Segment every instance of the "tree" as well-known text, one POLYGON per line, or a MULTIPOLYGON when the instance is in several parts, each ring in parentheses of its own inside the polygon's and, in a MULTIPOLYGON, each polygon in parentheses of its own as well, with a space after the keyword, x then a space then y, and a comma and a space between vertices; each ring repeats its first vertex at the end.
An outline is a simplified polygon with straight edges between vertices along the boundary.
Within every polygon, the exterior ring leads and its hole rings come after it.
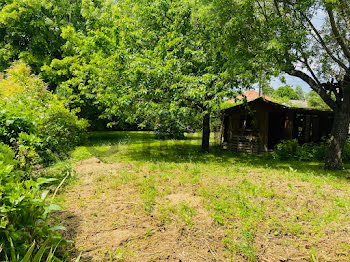
POLYGON ((275 90, 274 88, 268 85, 266 85, 262 87, 262 92, 263 94, 271 96, 275 90))
POLYGON ((320 109, 329 109, 329 107, 315 91, 311 90, 307 95, 307 97, 306 99, 309 107, 320 109))
POLYGON ((298 100, 305 100, 305 94, 303 90, 300 85, 297 85, 295 89, 295 93, 297 94, 298 98, 298 100))
MULTIPOLYGON (((111 1, 96 1, 84 6, 82 13, 86 26, 90 30, 78 30, 72 26, 61 27, 61 36, 65 43, 62 48, 62 59, 53 59, 50 64, 42 67, 42 75, 57 87, 56 92, 70 101, 70 108, 80 108, 79 114, 90 121, 93 129, 105 128, 107 125, 119 128, 143 122, 138 111, 146 108, 139 107, 137 101, 142 98, 143 88, 136 89, 135 84, 141 77, 139 54, 142 49, 142 41, 140 33, 127 16, 122 16, 121 6, 111 1), (139 95, 137 96, 133 90, 137 90, 139 95)), ((130 8, 125 3, 124 8, 125 13, 129 12, 130 8)))
POLYGON ((180 108, 190 108, 203 116, 202 127, 202 151, 209 152, 210 126, 210 116, 213 111, 219 108, 222 99, 231 93, 233 83, 226 73, 224 65, 226 59, 222 54, 221 50, 212 39, 219 39, 220 35, 218 31, 211 30, 211 25, 203 20, 199 13, 200 7, 195 5, 190 1, 173 1, 159 0, 150 2, 145 9, 144 3, 140 4, 137 0, 134 8, 135 16, 138 17, 140 31, 148 33, 142 39, 153 39, 151 43, 143 46, 143 53, 148 55, 142 55, 143 65, 140 71, 144 72, 142 77, 146 79, 153 79, 153 85, 150 80, 146 86, 142 83, 135 83, 138 89, 141 84, 146 93, 152 94, 148 100, 143 100, 147 105, 151 102, 157 104, 161 110, 164 107, 176 110, 180 108))
POLYGON ((62 29, 62 36, 65 40, 63 59, 54 59, 49 67, 44 67, 44 75, 61 85, 58 91, 70 97, 74 107, 80 107, 84 116, 92 120, 98 118, 108 118, 111 124, 124 121, 137 123, 144 126, 154 123, 162 130, 168 130, 167 126, 179 127, 178 123, 171 123, 171 121, 183 121, 184 112, 191 112, 196 120, 196 113, 203 116, 203 136, 202 147, 203 151, 209 151, 210 123, 210 114, 219 107, 221 100, 232 92, 232 84, 227 81, 229 74, 225 74, 223 65, 226 60, 222 55, 220 50, 212 42, 218 32, 210 30, 210 27, 202 21, 197 8, 191 2, 158 0, 153 2, 132 0, 115 3, 106 11, 109 15, 110 23, 102 24, 98 17, 90 23, 91 30, 87 32, 76 31, 74 27, 69 26, 62 29), (160 125, 159 121, 163 121, 164 125, 160 125), (90 117, 91 112, 96 113, 90 117), (169 118, 164 120, 166 114, 169 118))
POLYGON ((275 90, 272 94, 273 97, 278 98, 287 98, 289 100, 298 100, 299 98, 298 94, 294 91, 292 87, 288 85, 284 86, 282 86, 275 90))
POLYGON ((257 60, 268 67, 268 71, 281 71, 304 80, 324 101, 334 112, 335 116, 325 165, 325 169, 342 169, 342 153, 348 134, 350 119, 350 50, 349 46, 350 16, 350 4, 344 0, 320 0, 310 1, 270 0, 262 2, 258 0, 248 1, 231 0, 227 1, 218 0, 212 2, 213 10, 218 16, 218 24, 225 29, 227 52, 233 57, 241 52, 245 52, 250 64, 258 64, 257 60), (314 24, 315 18, 321 18, 323 13, 325 17, 322 27, 314 24))
POLYGON ((81 15, 82 1, 76 0, 35 0, 29 1, 11 0, 1 2, 0 17, 0 70, 4 70, 14 61, 20 59, 29 64, 36 73, 40 73, 41 66, 50 63, 53 58, 62 58, 62 47, 65 42, 61 35, 61 27, 70 25, 80 29, 85 25, 84 19, 81 15))

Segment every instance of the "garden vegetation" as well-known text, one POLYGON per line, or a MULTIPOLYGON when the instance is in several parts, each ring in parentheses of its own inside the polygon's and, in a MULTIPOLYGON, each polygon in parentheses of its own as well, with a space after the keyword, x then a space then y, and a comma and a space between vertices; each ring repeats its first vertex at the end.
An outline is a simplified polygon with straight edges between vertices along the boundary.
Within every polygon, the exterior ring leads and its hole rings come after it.
POLYGON ((16 62, 0 77, 0 140, 0 240, 0 254, 1 260, 17 261, 25 255, 32 244, 37 243, 34 248, 40 248, 40 244, 49 239, 51 245, 57 245, 61 240, 60 235, 55 231, 61 227, 49 222, 51 212, 59 209, 58 205, 54 203, 49 195, 49 187, 56 179, 41 176, 41 169, 49 163, 67 156, 68 152, 81 142, 84 137, 87 126, 86 120, 79 120, 74 111, 67 108, 66 101, 49 91, 46 84, 38 77, 32 74, 30 68, 22 62, 16 62))
MULTIPOLYGON (((73 150, 87 140, 87 131, 111 129, 154 131, 156 137, 167 143, 172 139, 188 139, 186 133, 202 132, 200 143, 201 152, 209 153, 211 133, 218 130, 221 109, 229 105, 227 100, 238 96, 246 89, 258 83, 264 92, 281 99, 306 99, 311 107, 332 109, 335 116, 330 137, 318 145, 310 144, 300 145, 295 141, 284 142, 277 147, 275 152, 263 157, 263 161, 282 161, 293 159, 299 161, 323 161, 326 170, 343 170, 343 161, 349 161, 350 85, 350 4, 344 0, 310 0, 300 1, 278 0, 203 0, 199 1, 163 0, 0 0, 0 132, 0 260, 7 261, 36 260, 34 254, 50 260, 58 243, 64 243, 60 234, 62 228, 52 215, 59 207, 53 199, 62 181, 62 174, 47 175, 48 167, 88 157, 108 157, 102 153, 108 145, 88 147, 89 151, 75 159, 73 150), (267 84, 272 77, 277 77, 282 73, 297 77, 306 82, 312 90, 306 97, 301 88, 282 87, 274 91, 267 84), (315 25, 315 19, 324 21, 319 25, 315 25)), ((226 234, 220 236, 232 258, 243 258, 254 262, 258 258, 257 235, 263 238, 259 223, 274 236, 290 235, 294 240, 307 235, 298 219, 312 227, 309 237, 320 238, 328 236, 325 227, 335 221, 345 228, 344 212, 349 208, 349 200, 344 196, 348 189, 346 182, 327 177, 323 180, 311 172, 298 173, 294 168, 272 174, 278 181, 283 175, 305 189, 317 185, 329 188, 327 192, 314 188, 315 193, 326 200, 321 216, 315 215, 316 205, 309 209, 306 203, 302 202, 300 212, 289 212, 290 207, 286 202, 302 192, 290 182, 283 183, 284 192, 280 192, 263 177, 257 176, 255 182, 247 179, 248 170, 242 166, 245 162, 244 158, 218 158, 240 168, 212 165, 206 173, 202 174, 205 165, 194 166, 191 158, 215 156, 196 152, 170 161, 185 163, 190 171, 180 165, 151 166, 139 173, 132 171, 131 177, 117 178, 115 183, 133 185, 144 204, 144 211, 150 216, 157 205, 157 198, 173 190, 171 183, 191 185, 187 188, 204 198, 212 219, 226 234), (235 180, 228 174, 233 173, 239 179, 229 186, 221 184, 209 174, 217 170, 224 172, 224 180, 235 180), (268 218, 265 213, 278 208, 286 209, 294 219, 289 225, 279 214, 268 218), (337 199, 332 196, 343 182, 346 186, 337 199), (172 170, 183 170, 178 178, 172 177, 172 170), (204 178, 214 183, 213 189, 203 184, 204 178), (169 188, 164 191, 160 186, 164 182, 169 188), (161 176, 151 174, 153 167, 161 176), (322 225, 318 228, 311 226, 314 222, 322 225), (255 204, 263 198, 261 207, 255 204), (292 193, 283 196, 289 188, 292 193), (244 189, 231 189, 237 185, 244 189), (333 184, 330 189, 325 181, 333 184), (306 187, 304 180, 311 181, 306 187)), ((192 220, 198 213, 186 202, 174 207, 159 204, 159 221, 168 222, 175 216, 190 228, 197 223, 192 220)), ((153 137, 145 140, 132 135, 134 145, 138 145, 153 141, 153 137)), ((347 244, 337 242, 334 246, 346 251, 347 244)), ((316 250, 309 250, 310 258, 316 260, 316 250)), ((134 157, 144 158, 140 151, 134 150, 134 157)), ((261 166, 254 171, 271 173, 261 166)), ((209 253, 217 256, 209 244, 209 253)), ((147 160, 157 162, 164 157, 147 160)), ((107 154, 117 157, 114 150, 107 154)), ((160 155, 169 154, 158 149, 160 155)), ((145 164, 136 161, 135 165, 145 164)))

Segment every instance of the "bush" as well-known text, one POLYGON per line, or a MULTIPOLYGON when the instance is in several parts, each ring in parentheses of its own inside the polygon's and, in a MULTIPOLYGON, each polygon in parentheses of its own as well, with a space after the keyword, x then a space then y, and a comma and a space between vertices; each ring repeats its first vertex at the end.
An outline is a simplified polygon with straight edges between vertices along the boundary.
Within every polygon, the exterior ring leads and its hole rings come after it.
POLYGON ((49 154, 53 152, 59 155, 64 155, 68 153, 71 149, 83 141, 86 137, 86 132, 87 122, 79 119, 73 112, 64 107, 63 103, 57 103, 57 101, 49 101, 47 110, 42 114, 43 117, 37 121, 38 127, 38 136, 41 138, 43 150, 47 150, 44 153, 49 154))
POLYGON ((297 140, 293 139, 295 140, 289 140, 283 141, 279 144, 277 145, 275 150, 273 153, 276 159, 277 158, 281 160, 295 160, 299 159, 300 152, 301 148, 297 140))
POLYGON ((190 109, 185 108, 177 109, 171 108, 173 109, 158 111, 154 122, 154 127, 155 137, 159 139, 184 139, 185 137, 184 132, 192 132, 201 128, 201 115, 194 111, 190 109))
POLYGON ((16 146, 17 150, 17 155, 16 157, 19 161, 20 167, 25 170, 28 170, 31 166, 40 162, 40 157, 38 153, 41 147, 41 140, 33 134, 29 134, 22 132, 23 133, 19 133, 16 146))
POLYGON ((52 183, 53 179, 38 178, 37 180, 27 179, 27 174, 23 171, 16 169, 17 161, 13 158, 16 154, 6 145, 0 142, 0 260, 4 261, 7 257, 11 257, 11 252, 15 249, 19 256, 23 257, 26 251, 33 241, 40 243, 45 239, 50 238, 60 238, 56 232, 54 227, 50 227, 47 221, 49 216, 50 212, 59 208, 57 205, 46 199, 47 192, 42 193, 42 185, 52 183))
POLYGON ((159 139, 181 139, 185 138, 184 133, 186 130, 182 121, 181 122, 182 118, 178 115, 170 112, 160 112, 160 113, 157 117, 154 127, 155 137, 159 139))
MULTIPOLYGON (((0 112, 0 140, 5 143, 10 145, 13 141, 17 139, 19 134, 23 132, 29 133, 33 131, 34 130, 34 126, 33 122, 25 118, 21 113, 16 110, 12 110, 12 112, 11 112, 4 107, 0 112)), ((2 107, 5 103, 1 103, 2 107)))
MULTIPOLYGON (((292 140, 288 140, 284 141, 277 145, 275 151, 271 154, 275 159, 284 160, 288 160, 311 161, 324 161, 326 157, 326 153, 328 148, 328 142, 322 142, 318 144, 314 143, 307 143, 300 145, 296 139, 292 140)), ((350 140, 348 140, 345 145, 343 153, 343 161, 346 162, 350 161, 350 140)))
POLYGON ((43 81, 30 73, 30 69, 24 63, 16 62, 4 75, 0 76, 0 187, 0 261, 11 259, 19 262, 33 242, 41 245, 46 238, 51 241, 60 240, 60 235, 54 232, 62 227, 50 227, 48 221, 50 212, 59 209, 58 205, 46 198, 48 191, 44 191, 45 187, 55 180, 47 178, 33 178, 31 174, 32 167, 37 164, 47 163, 66 154, 84 138, 87 122, 78 118, 75 111, 71 111, 65 106, 66 102, 49 91, 43 81))
POLYGON ((41 162, 46 163, 66 154, 84 138, 85 131, 88 125, 86 121, 78 119, 75 111, 70 111, 65 105, 65 101, 48 91, 44 82, 36 76, 31 74, 29 68, 21 62, 17 62, 7 71, 6 75, 0 78, 0 94, 3 98, 0 102, 0 140, 9 145, 15 150, 22 167, 26 168, 31 165, 41 162), (14 86, 13 90, 9 87, 14 86))
POLYGON ((346 162, 350 162, 350 139, 348 139, 347 143, 345 145, 343 153, 343 161, 346 162))
POLYGON ((0 142, 0 163, 3 165, 12 165, 12 166, 16 164, 16 161, 14 160, 15 154, 9 146, 5 144, 0 142))

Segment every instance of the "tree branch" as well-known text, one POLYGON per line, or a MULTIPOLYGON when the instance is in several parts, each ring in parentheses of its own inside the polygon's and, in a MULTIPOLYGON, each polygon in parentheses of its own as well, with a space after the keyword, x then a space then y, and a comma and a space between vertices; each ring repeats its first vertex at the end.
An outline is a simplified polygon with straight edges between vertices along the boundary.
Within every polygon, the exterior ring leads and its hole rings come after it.
POLYGON ((326 9, 330 20, 331 28, 337 42, 340 46, 342 49, 345 55, 349 60, 350 58, 350 51, 342 38, 338 30, 331 7, 327 6, 326 9))
POLYGON ((260 8, 263 15, 266 21, 267 22, 268 22, 268 18, 266 12, 265 14, 265 10, 261 5, 259 1, 255 1, 258 3, 259 8, 260 8))
POLYGON ((317 85, 321 86, 322 85, 321 83, 314 72, 310 66, 306 57, 304 53, 303 56, 302 54, 304 60, 299 59, 300 62, 304 63, 307 68, 311 74, 314 80, 316 81, 317 85))
POLYGON ((350 5, 349 7, 348 4, 343 0, 339 0, 340 5, 341 7, 340 11, 345 22, 347 28, 350 32, 350 14, 347 13, 346 9, 350 9, 350 5))
POLYGON ((277 12, 280 17, 282 17, 278 4, 277 0, 274 0, 274 5, 277 12))
POLYGON ((346 70, 347 70, 347 66, 339 59, 334 56, 331 51, 327 46, 323 39, 318 31, 312 23, 308 17, 303 14, 304 17, 308 23, 309 24, 316 35, 319 41, 319 42, 325 50, 330 57, 341 67, 346 70))
POLYGON ((292 65, 289 69, 285 70, 286 73, 292 76, 298 77, 307 83, 308 83, 311 88, 317 93, 321 96, 321 97, 327 104, 329 106, 334 110, 338 107, 337 106, 336 102, 332 99, 330 95, 327 94, 326 90, 319 85, 317 83, 314 79, 305 73, 299 70, 296 70, 292 65))

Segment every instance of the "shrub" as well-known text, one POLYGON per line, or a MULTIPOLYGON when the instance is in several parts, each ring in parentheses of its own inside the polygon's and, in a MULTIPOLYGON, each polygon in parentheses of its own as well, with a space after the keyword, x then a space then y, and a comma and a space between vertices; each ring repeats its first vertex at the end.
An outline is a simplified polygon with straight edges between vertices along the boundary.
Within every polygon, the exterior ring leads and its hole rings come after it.
POLYGON ((44 152, 42 152, 42 157, 44 153, 48 155, 53 152, 59 155, 64 155, 68 153, 70 149, 74 147, 84 140, 86 136, 86 132, 87 122, 79 119, 73 112, 66 108, 65 108, 63 104, 58 101, 53 100, 49 102, 47 109, 44 113, 43 111, 42 118, 35 122, 38 124, 38 135, 41 139, 44 152))
POLYGON ((179 115, 168 112, 161 112, 157 117, 154 127, 155 135, 156 138, 161 139, 183 139, 184 137, 184 133, 186 130, 184 127, 181 117, 179 119, 179 115))
POLYGON ((192 110, 185 108, 181 109, 174 109, 164 110, 157 113, 156 118, 154 122, 154 127, 155 137, 159 139, 184 139, 185 137, 184 132, 192 132, 197 129, 201 129, 201 115, 192 110))
POLYGON ((301 148, 297 140, 293 139, 295 140, 289 140, 283 141, 279 144, 277 145, 275 150, 273 154, 274 154, 275 157, 281 160, 295 160, 299 159, 300 152, 301 148))
MULTIPOLYGON (((322 142, 318 144, 314 143, 306 143, 300 146, 296 139, 293 140, 289 140, 283 141, 277 145, 275 150, 272 154, 273 157, 280 160, 289 160, 312 161, 324 161, 325 159, 328 147, 328 142, 322 142)), ((345 145, 343 153, 343 161, 346 162, 350 161, 350 140, 348 140, 345 145)))
POLYGON ((20 167, 26 170, 30 168, 31 166, 40 162, 40 157, 38 153, 37 153, 41 147, 41 140, 33 134, 29 134, 22 132, 23 133, 19 133, 17 141, 17 155, 16 157, 19 161, 20 167))
MULTIPOLYGON (((39 163, 46 163, 65 154, 82 140, 87 126, 87 121, 78 119, 76 112, 71 111, 65 106, 66 102, 49 91, 43 81, 30 73, 30 68, 18 61, 8 70, 6 74, 0 77, 0 135, 0 159, 0 262, 10 258, 14 261, 19 261, 34 242, 40 245, 47 239, 51 241, 60 240, 60 235, 54 232, 61 227, 50 227, 48 221, 51 211, 59 209, 58 205, 46 198, 48 191, 44 191, 45 187, 55 180, 47 178, 33 178, 30 172, 32 166, 39 163)), ((37 249, 32 252, 39 252, 37 249)))
POLYGON ((298 160, 307 161, 317 160, 320 161, 324 161, 325 159, 327 147, 326 143, 323 142, 319 144, 311 143, 307 143, 302 145, 300 149, 299 154, 298 160))
POLYGON ((15 154, 9 146, 5 144, 0 142, 0 163, 3 165, 15 165, 16 163, 15 158, 14 160, 15 154))
POLYGON ((87 122, 78 118, 75 111, 71 111, 65 106, 66 101, 48 91, 44 82, 36 76, 31 74, 29 68, 21 62, 17 62, 7 71, 6 75, 0 78, 0 94, 3 98, 0 102, 0 140, 12 147, 18 155, 22 167, 27 167, 33 164, 40 162, 46 163, 66 154, 84 138, 85 131, 87 127, 87 122), (14 86, 13 90, 9 87, 14 86))
POLYGON ((17 160, 13 159, 15 153, 6 145, 0 142, 0 260, 3 261, 7 257, 11 257, 11 253, 14 248, 17 251, 19 256, 23 256, 26 250, 33 241, 40 243, 49 237, 60 237, 47 222, 50 212, 60 207, 46 199, 47 192, 42 193, 42 185, 52 183, 53 179, 38 178, 37 180, 27 179, 27 174, 23 171, 16 169, 17 160))
MULTIPOLYGON (((3 108, 0 112, 0 140, 5 143, 7 144, 11 144, 15 139, 17 139, 19 134, 23 132, 29 133, 33 131, 34 130, 34 126, 33 122, 25 118, 20 112, 15 112, 18 110, 13 110, 11 113, 7 108, 3 107, 3 108)), ((1 103, 2 106, 4 106, 4 103, 1 103)))

